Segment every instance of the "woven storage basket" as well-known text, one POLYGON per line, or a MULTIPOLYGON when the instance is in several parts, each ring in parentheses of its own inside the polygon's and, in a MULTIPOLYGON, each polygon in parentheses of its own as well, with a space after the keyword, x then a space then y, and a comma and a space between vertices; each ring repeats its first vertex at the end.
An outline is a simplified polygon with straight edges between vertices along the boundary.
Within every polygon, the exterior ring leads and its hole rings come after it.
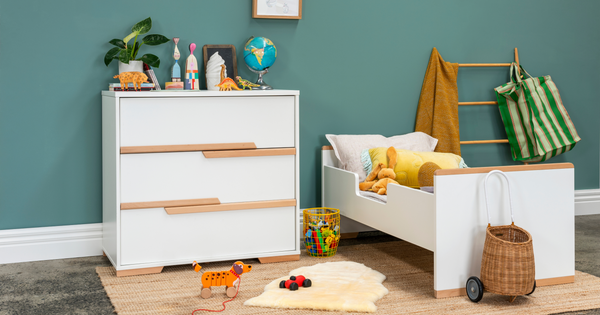
POLYGON ((535 276, 535 265, 532 238, 530 234, 524 229, 514 225, 514 220, 512 212, 512 201, 510 195, 510 184, 508 178, 503 172, 495 170, 489 173, 486 177, 484 184, 484 188, 486 196, 486 204, 488 212, 488 223, 489 221, 489 208, 487 198, 487 191, 485 187, 488 178, 495 173, 500 174, 506 179, 509 193, 511 215, 512 225, 494 226, 488 224, 482 257, 482 261, 480 277, 485 289, 490 292, 503 295, 515 296, 528 294, 532 292, 534 288, 535 276))

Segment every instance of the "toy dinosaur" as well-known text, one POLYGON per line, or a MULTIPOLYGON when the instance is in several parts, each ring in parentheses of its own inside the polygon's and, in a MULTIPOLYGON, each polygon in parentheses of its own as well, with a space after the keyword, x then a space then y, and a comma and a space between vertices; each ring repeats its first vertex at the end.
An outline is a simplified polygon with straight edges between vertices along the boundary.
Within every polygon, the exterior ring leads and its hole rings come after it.
POLYGON ((141 91, 141 83, 147 82, 148 77, 143 73, 141 72, 134 71, 132 72, 123 72, 118 75, 116 75, 112 78, 119 78, 121 86, 122 91, 123 91, 127 90, 129 82, 130 83, 132 83, 135 91, 136 89, 136 92, 138 87, 141 91))
POLYGON ((242 88, 243 89, 245 89, 247 86, 251 91, 252 89, 252 87, 259 87, 260 85, 252 83, 250 81, 243 79, 239 76, 236 76, 238 83, 242 88))
POLYGON ((214 86, 218 86, 220 88, 219 91, 232 91, 232 89, 239 90, 243 90, 239 88, 235 82, 235 81, 230 78, 224 76, 225 66, 226 65, 221 65, 222 70, 221 71, 221 83, 214 86))

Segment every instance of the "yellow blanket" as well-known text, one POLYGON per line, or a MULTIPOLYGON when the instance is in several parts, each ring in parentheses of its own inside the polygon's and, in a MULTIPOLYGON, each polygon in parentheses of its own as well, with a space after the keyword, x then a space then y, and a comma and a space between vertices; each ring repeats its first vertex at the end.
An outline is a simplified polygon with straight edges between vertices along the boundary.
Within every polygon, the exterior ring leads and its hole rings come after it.
POLYGON ((439 140, 435 150, 437 152, 448 152, 460 155, 460 144, 458 110, 458 96, 457 83, 458 63, 445 62, 434 47, 432 52, 430 58, 423 83, 417 111, 415 130, 423 132, 439 140))

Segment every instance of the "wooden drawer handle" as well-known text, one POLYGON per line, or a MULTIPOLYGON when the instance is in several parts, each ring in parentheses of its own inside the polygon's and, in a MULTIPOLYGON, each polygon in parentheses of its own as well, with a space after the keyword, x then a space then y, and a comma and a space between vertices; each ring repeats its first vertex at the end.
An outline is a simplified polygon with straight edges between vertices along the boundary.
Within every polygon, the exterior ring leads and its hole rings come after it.
POLYGON ((220 200, 217 198, 206 198, 202 199, 177 200, 163 201, 141 202, 121 203, 120 208, 121 210, 140 209, 151 208, 174 207, 192 206, 205 205, 216 205, 220 204, 220 200))
POLYGON ((244 142, 242 143, 225 143, 203 144, 194 144, 172 145, 141 146, 126 146, 120 148, 120 153, 123 154, 148 153, 173 152, 205 151, 234 150, 257 149, 255 142, 244 142))
POLYGON ((213 205, 200 205, 196 206, 174 207, 165 207, 165 211, 170 215, 179 214, 198 213, 207 212, 226 211, 255 209, 264 208, 285 207, 292 206, 296 206, 296 199, 291 199, 289 200, 282 200, 266 201, 250 202, 232 203, 213 205))
POLYGON ((296 155, 296 148, 279 148, 277 149, 262 149, 242 150, 220 151, 203 151, 205 158, 218 158, 241 157, 271 156, 288 155, 296 155))

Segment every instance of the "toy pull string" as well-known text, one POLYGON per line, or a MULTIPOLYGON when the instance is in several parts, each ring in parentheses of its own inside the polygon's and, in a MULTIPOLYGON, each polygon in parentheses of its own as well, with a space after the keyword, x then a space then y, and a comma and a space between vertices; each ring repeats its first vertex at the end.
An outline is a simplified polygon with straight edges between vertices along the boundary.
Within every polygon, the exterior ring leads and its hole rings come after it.
POLYGON ((219 310, 201 309, 197 309, 192 312, 192 315, 194 315, 195 312, 199 311, 216 312, 220 312, 224 311, 226 307, 225 304, 233 300, 238 295, 239 289, 241 285, 241 277, 238 277, 239 282, 237 288, 236 294, 229 300, 225 301, 222 303, 223 307, 223 309, 219 310))

